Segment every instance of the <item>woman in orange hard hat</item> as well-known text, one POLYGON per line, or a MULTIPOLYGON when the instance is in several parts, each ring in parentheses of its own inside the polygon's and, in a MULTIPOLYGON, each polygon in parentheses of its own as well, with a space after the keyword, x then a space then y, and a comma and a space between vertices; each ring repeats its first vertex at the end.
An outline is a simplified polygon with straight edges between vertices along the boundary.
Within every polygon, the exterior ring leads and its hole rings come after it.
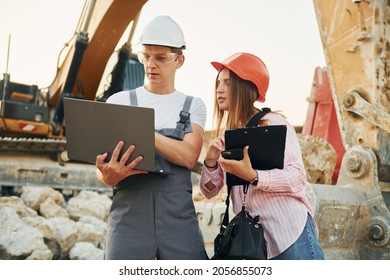
MULTIPOLYGON (((225 184, 224 178, 224 172, 232 174, 248 182, 245 198, 245 205, 246 209, 252 217, 259 215, 264 231, 268 259, 325 259, 319 243, 317 226, 314 219, 314 212, 305 194, 306 176, 299 143, 294 129, 281 114, 270 111, 266 113, 258 123, 259 126, 285 125, 287 128, 284 157, 284 169, 258 170, 253 168, 248 152, 248 146, 243 149, 243 160, 224 159, 220 154, 225 148, 224 130, 242 128, 257 113, 261 111, 254 106, 255 101, 264 102, 269 84, 269 74, 266 66, 262 60, 254 55, 247 53, 236 53, 221 62, 212 62, 213 67, 218 71, 215 87, 215 106, 214 110, 215 130, 216 137, 211 142, 206 154, 200 180, 200 187, 202 192, 208 199, 217 195, 225 184)), ((234 213, 238 213, 242 208, 244 195, 243 191, 244 185, 237 185, 231 187, 231 195, 234 213)))

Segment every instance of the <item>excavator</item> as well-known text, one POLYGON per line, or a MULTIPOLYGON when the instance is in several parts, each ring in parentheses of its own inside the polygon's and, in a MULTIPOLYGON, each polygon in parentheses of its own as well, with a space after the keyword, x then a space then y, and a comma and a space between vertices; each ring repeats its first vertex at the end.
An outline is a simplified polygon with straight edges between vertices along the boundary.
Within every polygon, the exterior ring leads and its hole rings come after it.
POLYGON ((68 163, 66 148, 66 131, 64 121, 64 114, 63 101, 64 97, 82 98, 88 100, 104 101, 113 93, 122 90, 135 88, 143 84, 144 78, 144 70, 143 65, 139 63, 131 48, 131 41, 135 27, 143 6, 147 1, 143 0, 130 1, 126 0, 91 0, 85 2, 74 37, 68 42, 69 50, 62 62, 58 67, 54 80, 47 88, 39 88, 35 85, 27 85, 11 81, 9 73, 5 73, 3 78, 0 82, 0 147, 1 157, 0 178, 1 192, 5 194, 12 194, 16 186, 22 185, 53 186, 64 191, 68 191, 72 194, 74 190, 92 189, 97 190, 108 190, 96 180, 95 172, 92 166, 80 163, 68 163), (110 74, 111 82, 108 88, 99 97, 97 93, 99 85, 107 64, 124 32, 130 26, 130 34, 128 39, 117 53, 118 61, 110 74))
MULTIPOLYGON (((385 0, 343 1, 313 0, 326 61, 326 73, 329 81, 334 111, 330 105, 326 115, 323 111, 326 102, 317 102, 312 109, 318 111, 311 123, 303 130, 310 133, 322 126, 325 131, 338 126, 339 130, 333 131, 333 136, 324 137, 340 143, 334 135, 340 135, 342 149, 338 149, 342 156, 339 171, 335 185, 311 185, 313 194, 320 239, 326 255, 330 259, 390 259, 390 215, 389 210, 390 198, 390 77, 390 2, 385 0), (332 122, 326 120, 337 119, 337 126, 332 122)), ((318 85, 325 83, 325 79, 316 79, 318 85)))
MULTIPOLYGON (((86 2, 76 32, 77 36, 71 42, 72 46, 61 66, 59 66, 55 77, 50 86, 44 89, 40 89, 35 85, 26 85, 10 81, 10 75, 6 73, 0 83, 1 116, 0 121, 1 150, 6 151, 15 148, 19 150, 24 149, 30 152, 34 149, 38 152, 55 152, 64 150, 65 136, 63 102, 63 97, 71 97, 92 100, 96 98, 96 93, 107 62, 123 33, 130 23, 134 23, 133 30, 141 9, 146 1, 98 1, 94 0, 86 2), (43 139, 47 140, 41 145, 43 139)), ((139 77, 134 77, 134 87, 143 83, 143 67, 139 64, 134 63, 134 56, 131 52, 131 32, 129 42, 126 42, 119 52, 118 62, 112 74, 112 80, 110 88, 105 91, 104 95, 101 99, 105 99, 113 92, 124 89, 124 70, 127 63, 135 64, 132 68, 135 74, 139 72, 139 77)))
MULTIPOLYGON (((326 68, 316 69, 313 87, 327 86, 327 98, 311 95, 307 120, 303 128, 303 133, 324 138, 333 145, 338 154, 337 168, 332 184, 309 183, 308 194, 315 210, 315 217, 318 225, 320 240, 326 259, 371 259, 375 260, 390 259, 390 83, 390 4, 388 0, 313 0, 314 7, 326 62, 326 68)), ((143 6, 148 0, 96 0, 87 2, 81 16, 77 34, 66 57, 60 66, 52 84, 44 92, 36 86, 11 82, 8 72, 0 82, 0 185, 3 193, 9 187, 17 185, 49 185, 68 190, 82 189, 92 185, 96 190, 104 189, 95 180, 94 167, 61 161, 61 157, 39 163, 37 153, 46 153, 60 155, 66 150, 66 129, 62 101, 64 97, 71 97, 102 101, 116 91, 137 86, 143 83, 142 67, 138 67, 130 46, 131 37, 118 53, 121 58, 112 73, 112 83, 103 96, 97 97, 97 90, 107 62, 124 31, 130 24, 134 29, 143 6), (133 74, 124 71, 130 62, 133 74), (123 81, 126 77, 133 84, 125 86, 123 81)), ((196 204, 206 244, 219 228, 224 209, 224 204, 202 202, 196 204)))

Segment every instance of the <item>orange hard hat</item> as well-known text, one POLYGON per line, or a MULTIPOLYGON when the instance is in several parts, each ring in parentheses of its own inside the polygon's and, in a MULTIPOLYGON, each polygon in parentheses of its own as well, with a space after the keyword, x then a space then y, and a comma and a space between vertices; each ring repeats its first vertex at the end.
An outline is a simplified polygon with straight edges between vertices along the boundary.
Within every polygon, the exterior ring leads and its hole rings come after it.
POLYGON ((242 79, 250 81, 255 84, 258 90, 259 95, 257 99, 258 101, 263 102, 265 101, 265 97, 269 84, 269 74, 265 64, 261 59, 254 55, 247 53, 236 53, 221 62, 210 62, 218 72, 224 67, 225 67, 232 71, 242 79))

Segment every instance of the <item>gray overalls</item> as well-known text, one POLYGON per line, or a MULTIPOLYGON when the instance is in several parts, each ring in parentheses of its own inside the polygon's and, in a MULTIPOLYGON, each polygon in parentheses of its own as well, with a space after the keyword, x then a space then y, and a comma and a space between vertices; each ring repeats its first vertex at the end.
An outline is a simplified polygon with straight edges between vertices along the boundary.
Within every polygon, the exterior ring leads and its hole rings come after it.
MULTIPOLYGON (((208 259, 205 251, 204 242, 199 226, 192 198, 192 191, 191 170, 171 163, 156 153, 156 168, 172 173, 172 175, 150 173, 130 176, 119 183, 114 189, 113 201, 110 212, 107 233, 107 241, 105 255, 105 259, 167 259, 171 260, 192 259, 208 259)), ((180 115, 181 117, 176 129, 163 129, 156 132, 166 136, 182 140, 185 133, 192 131, 188 113, 193 97, 187 98, 180 115)), ((131 105, 138 105, 135 91, 130 91, 131 105)))

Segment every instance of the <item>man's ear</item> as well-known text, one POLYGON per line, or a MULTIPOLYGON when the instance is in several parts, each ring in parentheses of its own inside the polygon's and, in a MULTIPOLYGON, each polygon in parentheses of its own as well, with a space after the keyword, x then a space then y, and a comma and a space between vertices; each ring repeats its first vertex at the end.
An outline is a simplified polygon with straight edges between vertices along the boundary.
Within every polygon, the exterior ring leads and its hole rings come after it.
POLYGON ((184 55, 180 55, 179 57, 178 55, 177 61, 178 61, 177 65, 177 69, 178 69, 183 65, 185 60, 185 56, 184 55))

